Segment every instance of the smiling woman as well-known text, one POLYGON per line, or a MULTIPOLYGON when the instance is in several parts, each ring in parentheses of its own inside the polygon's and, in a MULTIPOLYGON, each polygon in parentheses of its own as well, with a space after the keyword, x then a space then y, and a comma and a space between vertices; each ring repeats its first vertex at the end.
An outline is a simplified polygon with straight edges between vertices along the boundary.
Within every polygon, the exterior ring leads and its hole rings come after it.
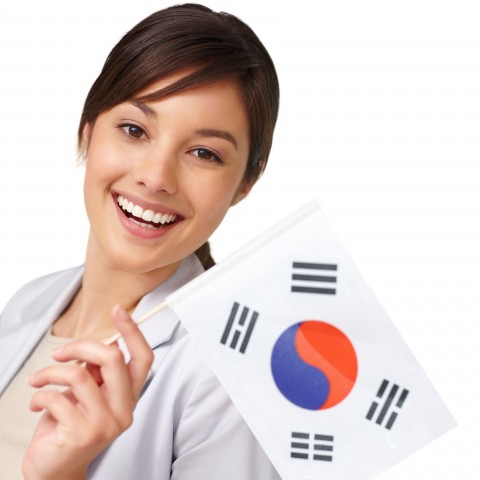
MULTIPOLYGON (((86 148, 85 201, 91 227, 89 249, 112 267, 150 274, 155 284, 165 280, 189 253, 198 249, 218 226, 231 204, 250 189, 251 181, 244 180, 250 144, 248 119, 235 79, 224 79, 205 85, 196 86, 144 104, 137 102, 124 102, 100 114, 91 128, 89 123, 84 128, 86 148), (170 222, 158 229, 148 217, 157 214, 157 219, 170 217, 170 222), (118 196, 123 197, 128 215, 118 205, 118 196)), ((183 72, 155 82, 139 95, 166 88, 184 76, 183 72)))
POLYGON ((206 365, 173 312, 164 311, 139 327, 132 321, 176 289, 204 271, 212 264, 207 242, 231 206, 245 197, 266 166, 278 110, 278 83, 273 62, 253 31, 236 17, 191 4, 172 7, 151 15, 125 35, 111 53, 87 97, 79 126, 79 149, 85 165, 84 198, 90 229, 84 265, 36 279, 19 291, 7 305, 0 321, 0 426, 0 462, 5 479, 181 479, 278 479, 278 475, 218 381, 206 365), (119 331, 123 338, 119 345, 105 345, 102 340, 119 331))

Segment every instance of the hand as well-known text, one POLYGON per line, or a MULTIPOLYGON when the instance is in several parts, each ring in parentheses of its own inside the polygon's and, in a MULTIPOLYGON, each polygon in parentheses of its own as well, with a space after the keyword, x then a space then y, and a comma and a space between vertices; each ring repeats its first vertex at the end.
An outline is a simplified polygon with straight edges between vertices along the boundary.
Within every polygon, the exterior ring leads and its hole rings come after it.
POLYGON ((153 361, 153 353, 137 326, 121 307, 116 306, 112 311, 113 321, 124 339, 131 356, 126 364, 122 353, 116 344, 107 346, 101 343, 92 341, 74 341, 55 350, 52 354, 55 360, 62 362, 78 360, 87 366, 78 363, 48 367, 35 373, 29 380, 31 385, 38 388, 48 385, 58 385, 67 387, 66 391, 40 390, 33 395, 29 408, 35 412, 43 412, 23 460, 23 472, 26 480, 72 480, 85 479, 88 465, 102 450, 131 425, 135 406, 153 361))

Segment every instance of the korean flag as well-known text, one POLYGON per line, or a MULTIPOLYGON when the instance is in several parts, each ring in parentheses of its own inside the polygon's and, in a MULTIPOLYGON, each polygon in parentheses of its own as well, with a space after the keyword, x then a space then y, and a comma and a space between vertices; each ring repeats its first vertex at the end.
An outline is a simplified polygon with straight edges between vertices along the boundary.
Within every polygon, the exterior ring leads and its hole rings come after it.
POLYGON ((429 380, 326 222, 317 204, 312 203, 282 224, 271 230, 226 261, 214 267, 167 298, 168 305, 173 308, 196 342, 215 373, 284 480, 372 478, 454 426, 455 422, 429 380))

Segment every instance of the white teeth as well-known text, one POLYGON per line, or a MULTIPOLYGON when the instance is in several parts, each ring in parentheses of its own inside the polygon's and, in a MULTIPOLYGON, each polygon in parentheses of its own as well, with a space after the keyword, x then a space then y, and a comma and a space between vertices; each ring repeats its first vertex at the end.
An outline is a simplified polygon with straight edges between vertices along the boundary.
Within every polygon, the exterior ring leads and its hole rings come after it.
MULTIPOLYGON (((152 222, 158 224, 162 224, 171 223, 176 220, 177 216, 174 214, 154 212, 153 210, 148 209, 146 210, 130 201, 121 195, 118 195, 117 200, 118 205, 125 211, 132 214, 133 216, 148 222, 152 222)), ((155 228, 154 226, 137 221, 130 216, 130 220, 139 225, 149 228, 155 228)))
POLYGON ((144 210, 140 206, 136 205, 135 205, 131 213, 132 213, 132 215, 138 218, 142 218, 142 217, 144 210))
POLYGON ((130 218, 131 221, 136 224, 142 227, 150 229, 154 229, 155 228, 154 226, 150 224, 146 224, 138 221, 132 218, 130 218))
POLYGON ((152 221, 154 217, 154 212, 151 210, 145 210, 143 213, 142 218, 143 220, 148 221, 152 221))

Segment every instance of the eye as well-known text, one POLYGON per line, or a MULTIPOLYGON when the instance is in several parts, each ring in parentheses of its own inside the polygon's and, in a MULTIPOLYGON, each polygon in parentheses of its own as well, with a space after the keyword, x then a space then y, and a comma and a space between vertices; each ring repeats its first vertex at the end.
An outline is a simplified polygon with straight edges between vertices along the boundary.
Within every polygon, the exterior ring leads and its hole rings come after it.
POLYGON ((118 128, 122 130, 127 136, 136 139, 141 139, 145 136, 145 139, 149 139, 144 129, 134 124, 120 124, 122 125, 118 125, 118 128))
POLYGON ((193 155, 204 160, 210 161, 221 164, 224 163, 222 159, 215 153, 209 149, 200 147, 201 148, 196 148, 189 151, 193 154, 193 155))

